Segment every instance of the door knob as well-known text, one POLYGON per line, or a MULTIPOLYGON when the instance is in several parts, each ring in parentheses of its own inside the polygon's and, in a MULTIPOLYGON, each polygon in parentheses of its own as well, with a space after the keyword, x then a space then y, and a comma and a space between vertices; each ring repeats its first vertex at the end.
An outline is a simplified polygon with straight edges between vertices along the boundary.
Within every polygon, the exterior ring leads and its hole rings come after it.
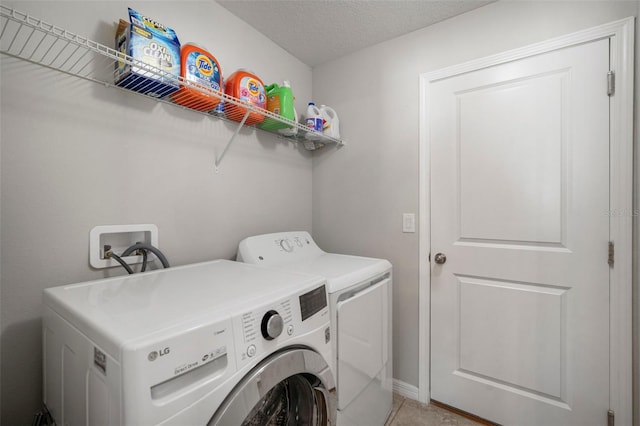
POLYGON ((438 264, 444 264, 446 261, 446 255, 442 253, 437 253, 434 258, 435 262, 438 264))

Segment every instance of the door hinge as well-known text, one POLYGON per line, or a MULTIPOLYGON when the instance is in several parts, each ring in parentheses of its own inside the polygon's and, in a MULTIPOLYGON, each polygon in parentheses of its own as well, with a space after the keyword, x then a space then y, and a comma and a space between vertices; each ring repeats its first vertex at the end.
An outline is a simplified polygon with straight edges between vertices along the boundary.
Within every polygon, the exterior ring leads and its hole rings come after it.
POLYGON ((608 96, 613 96, 615 92, 615 74, 612 70, 607 73, 607 92, 608 96))
POLYGON ((615 426, 615 414, 613 410, 608 410, 607 417, 607 425, 610 426, 615 426))
POLYGON ((608 265, 611 267, 615 266, 614 265, 614 257, 615 253, 614 244, 611 240, 608 244, 608 265))

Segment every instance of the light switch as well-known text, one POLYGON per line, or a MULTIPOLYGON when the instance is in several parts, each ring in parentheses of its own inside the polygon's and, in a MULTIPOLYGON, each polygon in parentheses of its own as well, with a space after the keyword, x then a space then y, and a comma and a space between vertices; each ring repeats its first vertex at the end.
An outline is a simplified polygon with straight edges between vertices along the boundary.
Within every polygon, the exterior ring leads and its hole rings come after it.
POLYGON ((414 233, 415 231, 415 214, 411 213, 404 213, 403 216, 403 232, 406 233, 414 233))

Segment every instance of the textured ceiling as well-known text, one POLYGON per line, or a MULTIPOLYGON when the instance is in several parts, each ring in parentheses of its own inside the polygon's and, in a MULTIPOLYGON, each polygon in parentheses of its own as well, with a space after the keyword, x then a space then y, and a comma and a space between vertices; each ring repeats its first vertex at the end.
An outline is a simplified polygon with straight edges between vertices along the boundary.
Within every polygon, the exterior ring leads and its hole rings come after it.
POLYGON ((277 44, 309 66, 314 66, 370 46, 399 36, 480 7, 493 1, 471 0, 472 1, 454 0, 437 1, 433 0, 215 0, 222 6, 255 28, 277 44))

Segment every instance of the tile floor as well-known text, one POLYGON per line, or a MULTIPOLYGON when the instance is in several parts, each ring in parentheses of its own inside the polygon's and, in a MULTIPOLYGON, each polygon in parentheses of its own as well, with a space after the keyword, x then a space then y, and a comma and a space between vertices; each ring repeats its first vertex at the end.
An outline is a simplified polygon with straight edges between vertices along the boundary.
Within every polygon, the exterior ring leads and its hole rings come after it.
POLYGON ((399 395, 394 393, 393 408, 388 420, 385 426, 439 426, 443 425, 452 426, 478 426, 482 424, 469 419, 431 404, 423 404, 413 400, 405 398, 399 395))

